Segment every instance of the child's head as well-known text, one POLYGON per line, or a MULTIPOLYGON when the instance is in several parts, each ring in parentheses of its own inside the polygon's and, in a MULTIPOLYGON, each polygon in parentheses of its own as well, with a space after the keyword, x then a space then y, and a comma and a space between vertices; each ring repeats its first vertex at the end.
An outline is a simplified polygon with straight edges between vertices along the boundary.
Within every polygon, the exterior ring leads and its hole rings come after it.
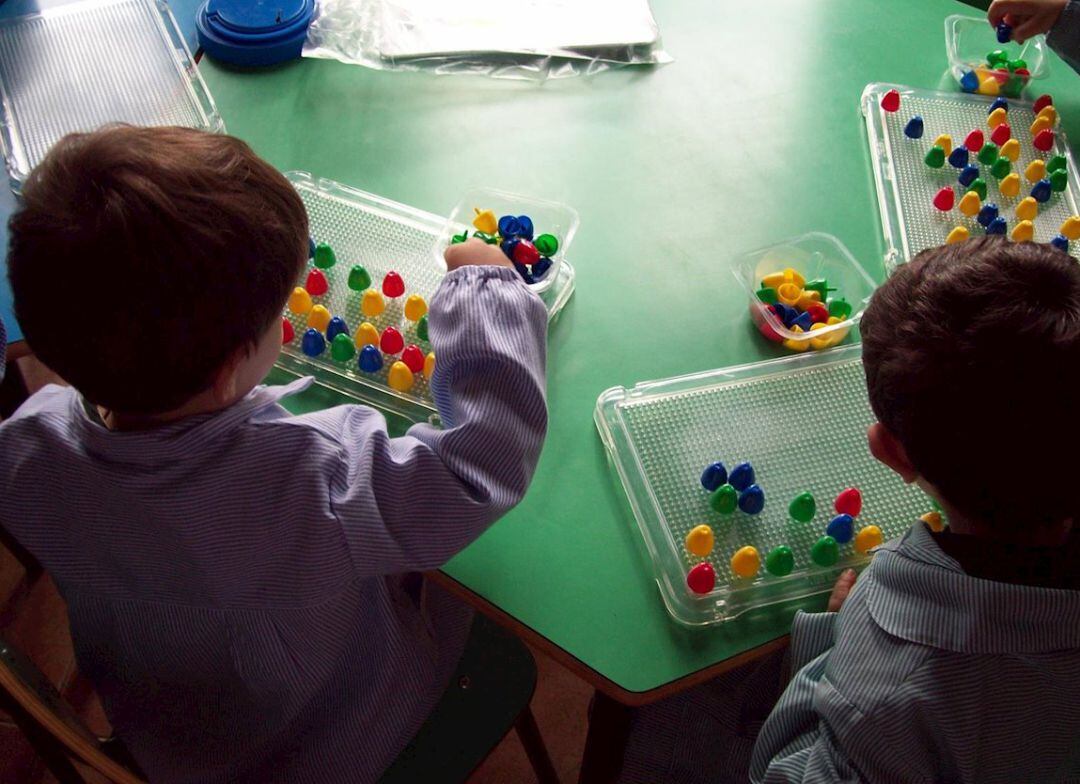
POLYGON ((880 424, 870 431, 873 453, 911 481, 920 477, 943 501, 985 531, 1004 536, 1039 526, 1061 526, 1080 510, 1080 307, 1080 264, 1052 246, 985 237, 925 251, 899 269, 876 292, 860 324, 869 399, 880 424))
POLYGON ((280 345, 280 311, 308 256, 308 225, 303 203, 285 178, 238 139, 181 128, 142 128, 115 126, 92 133, 70 135, 59 141, 25 182, 21 208, 10 220, 9 271, 16 313, 29 344, 41 360, 98 405, 124 414, 149 415, 172 411, 232 375, 232 386, 254 385, 268 369, 280 345))

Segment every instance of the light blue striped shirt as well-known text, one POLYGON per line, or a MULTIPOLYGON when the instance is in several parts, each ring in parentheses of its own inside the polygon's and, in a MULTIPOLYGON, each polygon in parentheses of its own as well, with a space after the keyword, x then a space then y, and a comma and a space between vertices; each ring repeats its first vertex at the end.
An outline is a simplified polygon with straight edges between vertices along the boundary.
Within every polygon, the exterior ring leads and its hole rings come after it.
POLYGON ((403 438, 389 438, 383 417, 365 406, 343 406, 302 416, 290 416, 277 402, 310 382, 258 389, 226 410, 147 431, 111 432, 92 416, 75 390, 51 386, 32 397, 0 431, 0 522, 44 563, 67 602, 80 670, 94 683, 117 732, 154 782, 362 782, 374 780, 411 738, 440 695, 459 657, 470 618, 469 612, 414 574, 440 566, 522 498, 531 479, 546 431, 545 375, 546 311, 511 268, 469 267, 449 273, 430 303, 430 329, 438 361, 432 385, 445 430, 417 424, 403 438))
POLYGON ((838 613, 799 614, 793 624, 791 640, 792 670, 798 670, 764 725, 753 750, 751 773, 753 782, 961 782, 974 784, 1080 782, 1080 592, 1009 584, 971 577, 939 547, 924 524, 918 522, 906 535, 881 547, 838 613))

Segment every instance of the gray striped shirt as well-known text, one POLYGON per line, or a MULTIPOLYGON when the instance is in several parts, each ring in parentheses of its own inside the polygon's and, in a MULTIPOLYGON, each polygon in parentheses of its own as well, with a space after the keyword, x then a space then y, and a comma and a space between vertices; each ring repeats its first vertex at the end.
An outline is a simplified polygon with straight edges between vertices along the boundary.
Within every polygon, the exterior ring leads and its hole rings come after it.
POLYGON ((791 642, 792 670, 798 670, 759 734, 750 764, 753 782, 970 782, 974 784, 1080 782, 1080 592, 1000 583, 971 577, 936 544, 925 525, 918 522, 906 535, 881 547, 838 613, 798 614, 793 624, 791 642))
POLYGON ((1047 42, 1057 53, 1064 60, 1075 70, 1080 72, 1080 0, 1070 0, 1062 12, 1059 18, 1047 35, 1047 42))
POLYGON ((438 360, 432 386, 445 429, 416 424, 403 438, 389 438, 383 417, 367 407, 345 406, 291 417, 277 402, 311 382, 259 388, 226 410, 146 431, 113 433, 94 420, 75 391, 52 386, 32 397, 0 431, 0 522, 41 560, 67 600, 79 666, 96 687, 116 730, 154 782, 361 782, 374 780, 407 743, 439 697, 462 649, 470 613, 412 574, 442 565, 523 497, 538 459, 547 424, 545 393, 546 312, 542 303, 509 268, 469 267, 449 273, 430 303, 430 328, 438 360))

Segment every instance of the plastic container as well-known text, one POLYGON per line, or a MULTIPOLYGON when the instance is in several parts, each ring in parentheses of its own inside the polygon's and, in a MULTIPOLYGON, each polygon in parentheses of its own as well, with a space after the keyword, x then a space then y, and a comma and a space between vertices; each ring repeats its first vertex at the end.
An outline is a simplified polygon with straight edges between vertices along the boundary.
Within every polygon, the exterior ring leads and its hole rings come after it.
MULTIPOLYGON (((291 172, 286 175, 300 195, 308 214, 312 239, 329 244, 338 260, 331 268, 322 270, 330 286, 326 294, 312 297, 314 303, 323 305, 334 316, 343 317, 352 336, 362 322, 369 321, 381 332, 392 325, 402 334, 405 344, 415 343, 425 355, 434 349, 417 334, 417 325, 403 315, 406 296, 418 293, 428 303, 446 272, 444 264, 432 258, 431 246, 445 224, 444 218, 326 179, 316 179, 306 172, 291 172), (349 288, 347 282, 352 265, 363 265, 371 279, 371 288, 379 289, 386 273, 396 271, 404 281, 406 289, 404 296, 386 300, 386 308, 378 317, 366 318, 360 310, 362 294, 349 288)), ((401 392, 387 385, 388 368, 399 355, 383 356, 383 368, 374 374, 360 371, 355 357, 349 361, 334 361, 328 348, 317 357, 309 357, 300 349, 304 333, 308 328, 307 317, 286 309, 283 315, 293 325, 294 339, 282 347, 277 366, 294 375, 311 375, 320 384, 379 409, 414 421, 435 420, 436 408, 423 373, 417 373, 412 388, 401 392)), ((555 319, 574 291, 574 268, 565 261, 541 297, 548 308, 549 322, 555 319)), ((302 286, 314 263, 310 261, 297 283, 302 286)))
POLYGON ((529 285, 536 293, 543 293, 553 286, 559 278, 560 270, 581 220, 575 210, 564 204, 488 188, 475 188, 467 192, 452 210, 432 248, 432 254, 438 265, 445 269, 444 251, 451 243, 453 236, 467 230, 470 238, 475 230, 473 222, 477 210, 491 210, 497 218, 506 215, 528 215, 533 221, 536 236, 551 234, 558 240, 558 250, 551 258, 553 264, 541 279, 529 285))
MULTIPOLYGON (((885 243, 884 261, 888 272, 926 248, 942 245, 955 225, 965 226, 973 237, 986 233, 976 219, 963 216, 957 208, 943 214, 931 206, 935 193, 944 186, 956 187, 958 170, 947 163, 940 169, 930 169, 923 159, 938 134, 951 134, 955 147, 972 129, 980 128, 988 139, 987 115, 994 98, 950 92, 937 92, 893 84, 870 84, 865 88, 861 100, 885 243), (906 123, 915 113, 924 117, 924 133, 921 139, 911 140, 902 133, 906 123), (885 112, 880 105, 883 94, 892 89, 899 91, 902 104, 897 112, 885 112)), ((987 188, 987 201, 997 204, 1010 232, 1015 224, 1015 206, 1030 193, 1031 185, 1024 176, 1024 170, 1034 160, 1059 155, 1066 157, 1069 180, 1065 191, 1053 193, 1049 201, 1039 205, 1039 214, 1034 222, 1036 242, 1050 242, 1065 219, 1080 212, 1080 189, 1076 180, 1078 170, 1062 125, 1054 129, 1055 141, 1047 153, 1034 149, 1029 128, 1035 117, 1031 103, 1009 99, 1009 121, 1012 135, 1020 144, 1020 155, 1011 170, 1020 174, 1021 188, 1017 197, 1002 195, 996 177, 983 175, 987 188)))
POLYGON ((973 17, 961 15, 951 15, 945 19, 945 41, 950 70, 962 90, 987 95, 1002 95, 1006 97, 1019 97, 1032 79, 1041 79, 1048 75, 1049 67, 1045 37, 1041 35, 1029 39, 1022 45, 1010 41, 1004 44, 998 42, 995 29, 990 25, 985 17, 973 17), (1005 51, 1011 60, 1020 59, 1026 63, 1030 76, 1011 74, 1008 69, 995 75, 994 70, 987 65, 987 54, 998 49, 1005 51), (978 85, 974 90, 964 89, 964 75, 972 72, 978 85), (998 83, 996 88, 986 82, 990 78, 998 83))
POLYGON ((152 0, 87 0, 0 22, 0 140, 12 187, 17 193, 26 177, 56 141, 68 133, 93 130, 107 123, 120 122, 146 126, 180 125, 216 132, 224 131, 224 124, 166 3, 152 0))
POLYGON ((855 521, 855 531, 866 525, 878 525, 887 540, 899 535, 933 506, 918 488, 905 483, 868 453, 865 430, 875 420, 867 397, 859 344, 823 351, 606 390, 597 401, 594 418, 611 463, 626 494, 644 546, 645 568, 657 583, 666 608, 674 620, 689 627, 721 623, 776 603, 804 598, 830 590, 840 569, 865 566, 871 556, 856 552, 851 542, 840 546, 839 559, 829 567, 817 566, 809 557, 810 548, 823 535, 833 515, 834 497, 847 487, 860 488, 864 506, 855 521), (712 510, 700 479, 704 467, 719 459, 729 468, 741 461, 750 461, 767 500, 758 516, 738 512, 726 516, 712 510), (729 565, 732 553, 746 545, 757 547, 763 566, 752 578, 735 577, 729 565), (701 524, 711 525, 716 544, 705 558, 689 554, 684 543, 688 531, 701 524), (774 576, 763 567, 768 551, 783 544, 792 549, 795 567, 785 576, 774 576), (692 592, 686 582, 690 568, 707 561, 716 573, 715 587, 705 595, 692 592), (787 505, 796 495, 809 491, 816 498, 817 514, 804 524, 790 519, 787 505))
POLYGON ((206 54, 215 59, 240 66, 268 66, 300 57, 315 10, 314 0, 278 0, 274 3, 251 2, 251 0, 206 0, 195 13, 199 44, 206 54))
POLYGON ((764 337, 793 351, 820 350, 840 344, 859 320, 876 286, 875 282, 841 242, 833 235, 813 232, 745 254, 733 263, 732 272, 747 293, 749 312, 754 324, 764 337), (756 293, 765 275, 792 268, 807 280, 824 279, 836 290, 829 297, 843 297, 852 307, 851 315, 839 323, 812 332, 796 333, 787 328, 771 308, 760 300, 756 293))

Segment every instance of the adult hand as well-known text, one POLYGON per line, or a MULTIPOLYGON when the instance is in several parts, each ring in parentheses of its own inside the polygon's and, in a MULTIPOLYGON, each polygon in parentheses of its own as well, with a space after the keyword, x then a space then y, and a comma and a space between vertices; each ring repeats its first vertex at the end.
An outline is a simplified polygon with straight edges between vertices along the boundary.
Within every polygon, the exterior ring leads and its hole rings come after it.
POLYGON ((444 254, 449 272, 464 266, 493 266, 510 267, 514 266, 498 246, 488 244, 476 238, 470 238, 464 242, 450 245, 444 254))
POLYGON ((1029 38, 1049 31, 1056 22, 1067 4, 1067 0, 993 0, 988 10, 988 18, 991 25, 995 27, 1003 21, 1013 27, 1013 40, 1022 43, 1029 38))

